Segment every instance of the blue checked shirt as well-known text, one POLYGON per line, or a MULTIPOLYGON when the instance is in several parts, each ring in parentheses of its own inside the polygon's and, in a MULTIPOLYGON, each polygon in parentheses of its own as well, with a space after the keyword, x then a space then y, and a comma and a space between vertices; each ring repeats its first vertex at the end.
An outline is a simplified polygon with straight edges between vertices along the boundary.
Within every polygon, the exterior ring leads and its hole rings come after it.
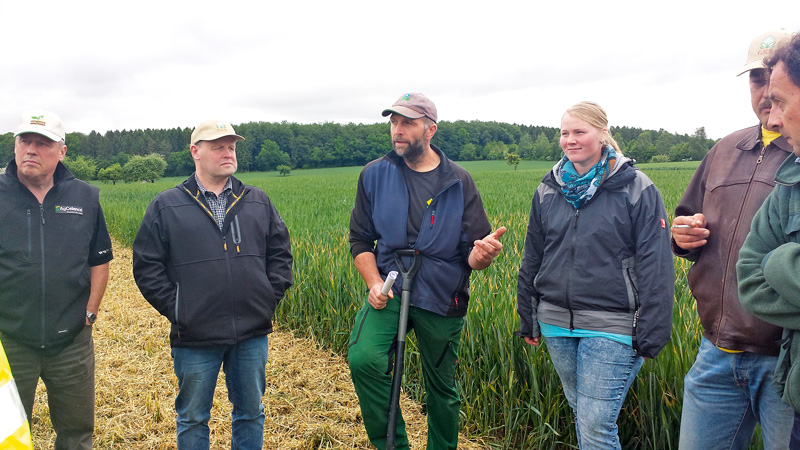
POLYGON ((213 215, 219 227, 220 231, 222 230, 225 216, 225 212, 227 205, 227 200, 232 191, 232 184, 229 177, 224 188, 218 197, 215 193, 206 190, 195 174, 195 178, 199 189, 204 196, 213 215))

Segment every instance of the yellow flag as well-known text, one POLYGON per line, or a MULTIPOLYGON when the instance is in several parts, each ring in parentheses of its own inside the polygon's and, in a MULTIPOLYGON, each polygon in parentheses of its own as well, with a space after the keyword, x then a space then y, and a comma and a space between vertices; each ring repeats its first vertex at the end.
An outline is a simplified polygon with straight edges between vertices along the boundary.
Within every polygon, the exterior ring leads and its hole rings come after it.
POLYGON ((0 450, 33 450, 31 435, 28 423, 9 365, 7 358, 1 343, 0 344, 0 450))

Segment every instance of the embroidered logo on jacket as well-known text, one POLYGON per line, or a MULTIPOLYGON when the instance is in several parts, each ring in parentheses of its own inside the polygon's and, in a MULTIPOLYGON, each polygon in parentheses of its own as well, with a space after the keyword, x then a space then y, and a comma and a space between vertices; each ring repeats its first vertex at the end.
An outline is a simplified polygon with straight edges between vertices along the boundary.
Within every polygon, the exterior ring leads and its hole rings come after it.
POLYGON ((83 215, 83 208, 76 206, 62 206, 56 205, 55 210, 57 214, 72 214, 83 215))

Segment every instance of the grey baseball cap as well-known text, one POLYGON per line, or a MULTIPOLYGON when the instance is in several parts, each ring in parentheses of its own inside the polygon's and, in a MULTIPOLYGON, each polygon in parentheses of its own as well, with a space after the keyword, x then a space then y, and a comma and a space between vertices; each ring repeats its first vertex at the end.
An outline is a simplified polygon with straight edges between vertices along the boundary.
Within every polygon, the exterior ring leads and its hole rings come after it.
POLYGON ((396 113, 408 118, 415 119, 423 117, 427 117, 434 122, 438 122, 438 117, 436 108, 434 104, 431 100, 421 93, 406 93, 399 98, 390 108, 383 110, 382 116, 387 116, 393 113, 396 113))

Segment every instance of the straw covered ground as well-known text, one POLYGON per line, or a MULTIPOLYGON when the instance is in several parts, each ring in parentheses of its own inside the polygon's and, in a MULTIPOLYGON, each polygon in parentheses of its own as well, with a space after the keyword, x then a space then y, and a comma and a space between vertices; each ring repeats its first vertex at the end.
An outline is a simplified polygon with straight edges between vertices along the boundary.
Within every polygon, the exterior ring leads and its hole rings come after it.
MULTIPOLYGON (((130 249, 115 244, 109 284, 94 331, 96 354, 96 406, 95 449, 175 449, 175 416, 173 403, 177 390, 177 380, 172 369, 168 338, 168 323, 141 296, 132 278, 130 249)), ((289 330, 280 329, 270 335, 270 351, 267 369, 267 392, 263 400, 265 407, 265 449, 370 449, 345 359, 319 347, 315 342, 294 336, 289 330)), ((230 448, 230 407, 224 382, 224 375, 220 374, 211 419, 211 448, 230 448)), ((49 419, 44 386, 40 383, 31 423, 36 449, 52 448, 54 437, 49 419)), ((412 448, 424 448, 426 427, 420 405, 404 397, 402 404, 412 448)), ((479 449, 488 447, 484 443, 462 439, 459 448, 479 449)))

